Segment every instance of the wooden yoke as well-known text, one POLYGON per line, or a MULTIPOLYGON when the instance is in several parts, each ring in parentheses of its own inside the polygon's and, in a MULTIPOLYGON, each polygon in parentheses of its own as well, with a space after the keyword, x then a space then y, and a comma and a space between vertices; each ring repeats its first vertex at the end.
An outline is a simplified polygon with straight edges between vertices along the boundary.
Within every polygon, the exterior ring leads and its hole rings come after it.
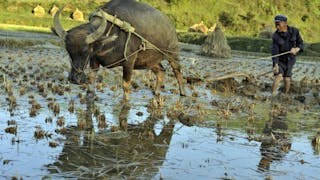
POLYGON ((141 49, 137 51, 148 49, 152 49, 156 50, 167 57, 169 62, 170 61, 175 58, 173 58, 165 52, 157 47, 157 46, 153 44, 136 32, 135 33, 135 29, 131 24, 116 17, 116 15, 111 15, 101 9, 99 9, 90 16, 91 17, 95 16, 103 18, 111 23, 115 24, 116 25, 121 29, 129 33, 125 44, 124 56, 127 61, 127 48, 130 40, 131 34, 133 34, 142 40, 142 49, 141 49))
POLYGON ((123 21, 116 17, 116 15, 114 16, 109 14, 101 9, 97 10, 99 11, 94 12, 91 16, 92 18, 92 16, 96 16, 104 18, 108 21, 116 25, 122 29, 127 32, 134 32, 135 30, 135 28, 129 23, 125 21, 123 21))
POLYGON ((135 28, 129 23, 125 21, 123 21, 116 17, 116 15, 114 16, 109 14, 101 9, 97 10, 99 11, 94 12, 91 16, 91 17, 96 16, 106 20, 113 24, 117 25, 121 29, 127 32, 128 32, 128 36, 125 45, 124 56, 126 60, 128 60, 127 56, 128 46, 131 36, 131 33, 135 33, 135 28))

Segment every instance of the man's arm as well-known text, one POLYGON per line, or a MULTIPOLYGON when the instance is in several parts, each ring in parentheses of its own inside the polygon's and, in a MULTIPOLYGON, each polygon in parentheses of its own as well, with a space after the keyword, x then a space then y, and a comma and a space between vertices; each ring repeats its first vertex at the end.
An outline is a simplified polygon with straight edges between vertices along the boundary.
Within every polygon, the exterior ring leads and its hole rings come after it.
MULTIPOLYGON (((272 39, 272 46, 271 50, 272 52, 272 56, 279 54, 280 49, 275 36, 273 36, 272 39)), ((279 63, 279 57, 277 56, 275 57, 273 57, 272 60, 274 65, 279 63)))
POLYGON ((298 52, 303 52, 304 48, 303 40, 299 32, 299 30, 297 30, 296 41, 296 47, 300 48, 300 51, 298 52))
POLYGON ((304 46, 303 41, 301 37, 298 29, 294 29, 295 31, 294 35, 296 36, 295 47, 294 46, 291 50, 291 53, 294 55, 298 55, 296 54, 303 52, 304 46))

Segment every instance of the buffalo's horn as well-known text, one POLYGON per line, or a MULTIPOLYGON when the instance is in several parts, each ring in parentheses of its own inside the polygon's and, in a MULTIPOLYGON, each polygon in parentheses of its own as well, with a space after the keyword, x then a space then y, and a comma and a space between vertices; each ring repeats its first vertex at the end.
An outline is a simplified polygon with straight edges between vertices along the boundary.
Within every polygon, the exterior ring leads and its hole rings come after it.
POLYGON ((107 24, 107 23, 106 19, 101 16, 96 16, 101 18, 100 22, 101 22, 99 26, 96 31, 95 31, 87 36, 86 39, 86 43, 89 44, 93 43, 94 42, 100 38, 105 32, 107 24))
POLYGON ((65 37, 67 34, 67 33, 63 28, 60 22, 59 17, 60 13, 63 9, 65 7, 63 7, 57 11, 54 16, 54 28, 55 32, 60 38, 65 39, 65 37))

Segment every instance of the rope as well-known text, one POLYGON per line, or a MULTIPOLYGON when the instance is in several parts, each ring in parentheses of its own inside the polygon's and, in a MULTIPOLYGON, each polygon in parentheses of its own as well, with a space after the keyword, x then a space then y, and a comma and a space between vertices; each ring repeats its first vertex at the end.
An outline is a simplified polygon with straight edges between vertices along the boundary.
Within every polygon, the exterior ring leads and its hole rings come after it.
POLYGON ((272 58, 281 56, 287 54, 291 53, 291 51, 287 51, 287 52, 282 53, 270 56, 266 57, 258 58, 259 59, 271 59, 272 58))
POLYGON ((129 30, 127 38, 125 45, 124 53, 124 57, 126 60, 127 61, 128 60, 127 57, 128 45, 131 37, 131 33, 129 30))
POLYGON ((84 71, 86 67, 89 63, 90 59, 90 54, 88 54, 86 59, 85 64, 82 68, 81 70, 81 68, 77 68, 73 63, 71 58, 69 58, 70 63, 72 68, 76 70, 75 71, 78 73, 80 73, 84 72, 84 71))
POLYGON ((137 50, 126 57, 123 58, 113 63, 106 66, 104 66, 97 68, 91 70, 97 70, 103 68, 101 69, 106 69, 115 65, 122 62, 126 61, 126 58, 128 58, 138 53, 144 49, 141 49, 141 48, 137 50))
MULTIPOLYGON (((198 78, 202 81, 210 82, 215 81, 231 78, 241 76, 243 76, 247 78, 251 78, 252 76, 250 74, 243 72, 233 72, 235 73, 230 73, 223 75, 209 78, 205 80, 206 79, 200 78, 198 78)), ((259 59, 269 59, 271 58, 280 56, 291 53, 291 51, 287 51, 287 52, 282 53, 266 57, 258 58, 259 59)), ((255 78, 257 79, 260 78, 260 77, 270 73, 274 71, 271 70, 266 72, 265 72, 256 76, 255 78)))
POLYGON ((261 77, 262 76, 266 75, 274 71, 272 70, 265 72, 256 76, 257 79, 261 77))
MULTIPOLYGON (((259 58, 260 59, 270 59, 274 57, 278 57, 283 55, 291 53, 291 51, 288 51, 283 53, 277 54, 272 56, 259 58)), ((268 74, 273 72, 273 70, 271 70, 260 74, 256 76, 256 79, 260 78, 260 77, 268 74)))
POLYGON ((128 46, 131 36, 131 34, 133 34, 142 40, 142 44, 148 44, 152 49, 156 50, 167 57, 167 58, 174 59, 174 58, 169 55, 164 51, 169 52, 171 51, 163 50, 162 50, 155 45, 136 32, 135 33, 135 28, 128 23, 128 22, 120 20, 120 19, 115 16, 111 15, 101 9, 94 13, 94 15, 102 17, 106 18, 105 19, 113 24, 117 25, 119 27, 123 30, 129 33, 126 41, 124 55, 125 53, 125 57, 126 57, 128 46))
POLYGON ((114 26, 113 22, 111 25, 111 26, 106 34, 107 38, 109 36, 111 31, 114 26))

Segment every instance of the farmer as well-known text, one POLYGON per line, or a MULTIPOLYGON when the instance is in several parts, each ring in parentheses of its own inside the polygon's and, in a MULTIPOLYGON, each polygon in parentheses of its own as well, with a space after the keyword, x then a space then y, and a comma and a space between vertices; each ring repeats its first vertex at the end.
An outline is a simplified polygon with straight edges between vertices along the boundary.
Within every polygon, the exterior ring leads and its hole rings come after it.
POLYGON ((283 53, 287 53, 283 55, 277 56, 272 58, 273 64, 273 72, 275 76, 272 92, 273 96, 277 94, 278 85, 282 78, 284 78, 285 89, 285 93, 289 92, 293 67, 296 61, 295 57, 298 53, 303 51, 303 41, 301 37, 298 29, 294 27, 288 26, 287 21, 287 17, 283 15, 278 15, 274 17, 275 26, 277 30, 274 33, 272 39, 272 56, 277 55, 283 53))

